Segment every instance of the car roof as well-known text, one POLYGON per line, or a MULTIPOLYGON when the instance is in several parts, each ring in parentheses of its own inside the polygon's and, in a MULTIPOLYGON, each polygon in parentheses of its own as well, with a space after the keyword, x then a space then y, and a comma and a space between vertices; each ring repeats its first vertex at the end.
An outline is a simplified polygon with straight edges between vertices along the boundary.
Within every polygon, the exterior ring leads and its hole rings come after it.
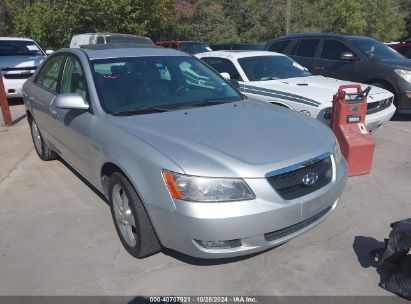
POLYGON ((185 40, 159 40, 161 41, 156 41, 156 43, 176 43, 174 42, 181 43, 197 43, 208 44, 206 43, 201 41, 185 40))
POLYGON ((90 60, 111 58, 134 57, 161 56, 185 56, 189 57, 190 55, 184 52, 179 51, 174 49, 163 48, 155 46, 147 45, 132 46, 128 45, 106 45, 95 46, 97 45, 87 46, 83 46, 79 49, 62 49, 61 51, 75 52, 79 50, 86 54, 90 60))
POLYGON ((76 34, 72 36, 90 35, 97 35, 114 36, 122 36, 126 37, 130 36, 133 37, 148 38, 149 40, 149 37, 139 35, 129 34, 120 33, 102 32, 98 32, 94 33, 86 33, 76 34))
POLYGON ((33 40, 28 38, 22 37, 0 37, 0 41, 10 40, 21 41, 35 41, 33 40))
POLYGON ((361 39, 373 39, 375 38, 365 36, 351 35, 347 35, 331 33, 325 33, 311 32, 309 33, 299 33, 282 36, 272 40, 278 40, 294 38, 330 38, 346 40, 354 38, 361 39))
POLYGON ((198 57, 215 57, 232 58, 236 58, 236 59, 248 57, 263 56, 285 56, 284 54, 276 53, 277 52, 261 51, 239 50, 220 50, 218 51, 213 51, 197 54, 195 55, 198 57))

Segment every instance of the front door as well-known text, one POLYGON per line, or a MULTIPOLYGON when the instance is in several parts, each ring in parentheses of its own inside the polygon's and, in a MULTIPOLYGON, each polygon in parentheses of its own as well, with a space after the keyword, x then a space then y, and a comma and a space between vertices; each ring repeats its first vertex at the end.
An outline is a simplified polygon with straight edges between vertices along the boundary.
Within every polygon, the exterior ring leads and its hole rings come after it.
POLYGON ((62 144, 61 154, 67 161, 86 177, 93 178, 93 173, 92 140, 90 137, 90 131, 94 124, 96 118, 93 112, 90 100, 87 82, 83 68, 79 59, 73 55, 69 55, 65 63, 61 79, 60 90, 59 94, 76 93, 82 96, 85 101, 90 106, 89 110, 60 109, 55 107, 55 102, 51 103, 51 113, 56 122, 56 127, 53 131, 62 144))
POLYGON ((323 43, 321 48, 320 57, 316 62, 316 69, 320 69, 320 74, 324 76, 343 80, 354 81, 358 81, 357 69, 359 58, 353 50, 352 50, 342 42, 335 40, 330 39, 326 39, 323 43), (355 56, 350 60, 345 60, 341 58, 342 54, 350 52, 355 56))

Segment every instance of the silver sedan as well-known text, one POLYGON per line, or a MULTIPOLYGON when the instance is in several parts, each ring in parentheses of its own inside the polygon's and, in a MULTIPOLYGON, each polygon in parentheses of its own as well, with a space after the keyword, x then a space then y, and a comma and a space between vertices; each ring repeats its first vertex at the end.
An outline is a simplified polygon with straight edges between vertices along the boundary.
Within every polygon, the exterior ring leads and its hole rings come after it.
POLYGON ((63 49, 52 54, 23 86, 24 98, 36 152, 42 160, 50 160, 60 156, 108 198, 114 223, 121 241, 128 252, 139 259, 160 251, 162 246, 193 256, 205 258, 231 257, 260 251, 283 243, 317 225, 334 210, 346 182, 347 167, 331 129, 317 121, 292 111, 245 97, 229 82, 197 59, 185 53, 174 50, 151 47, 131 48, 103 46, 91 46, 80 49, 63 49))

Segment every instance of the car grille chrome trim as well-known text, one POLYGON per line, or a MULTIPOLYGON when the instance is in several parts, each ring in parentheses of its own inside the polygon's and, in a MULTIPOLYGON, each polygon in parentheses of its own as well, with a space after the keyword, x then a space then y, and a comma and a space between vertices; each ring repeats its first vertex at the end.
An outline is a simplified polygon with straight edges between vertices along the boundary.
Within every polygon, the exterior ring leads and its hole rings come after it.
POLYGON ((333 167, 330 152, 321 156, 300 164, 276 171, 278 174, 267 177, 267 179, 270 184, 282 198, 289 200, 297 198, 311 193, 323 187, 331 182, 333 175, 333 167), (313 174, 317 176, 317 180, 310 185, 304 184, 303 179, 308 174, 313 174))
POLYGON ((303 221, 288 227, 278 230, 264 234, 264 236, 265 240, 270 242, 273 241, 283 238, 301 230, 309 226, 314 223, 320 219, 330 211, 331 211, 332 207, 332 205, 313 216, 303 221))

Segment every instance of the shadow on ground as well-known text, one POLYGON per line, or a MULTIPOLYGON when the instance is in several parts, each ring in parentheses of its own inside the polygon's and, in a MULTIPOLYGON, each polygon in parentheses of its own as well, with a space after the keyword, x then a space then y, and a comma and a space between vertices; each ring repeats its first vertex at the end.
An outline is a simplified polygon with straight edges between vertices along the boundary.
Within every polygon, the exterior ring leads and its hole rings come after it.
POLYGON ((109 204, 105 196, 96 188, 81 175, 69 164, 66 161, 59 157, 58 160, 65 166, 78 178, 88 187, 98 196, 108 205, 110 205, 109 204))
POLYGON ((371 237, 356 236, 353 243, 353 249, 357 256, 359 263, 364 268, 374 267, 380 277, 379 286, 383 282, 388 280, 392 274, 392 269, 385 267, 381 267, 376 260, 372 255, 372 251, 382 248, 385 246, 384 242, 379 241, 371 237))
MULTIPOLYGON (((242 256, 229 258, 209 259, 205 259, 197 258, 190 256, 184 254, 167 248, 162 248, 162 253, 168 256, 183 262, 189 264, 197 266, 208 266, 226 264, 232 263, 244 260, 258 255, 263 254, 273 249, 281 246, 281 244, 273 248, 269 248, 265 250, 260 252, 242 256)), ((104 195, 90 183, 82 176, 69 164, 61 158, 57 159, 65 166, 78 178, 98 196, 109 206, 109 203, 104 195)))
POLYGON ((397 112, 391 119, 391 121, 403 121, 401 122, 411 121, 411 114, 400 114, 397 112))

